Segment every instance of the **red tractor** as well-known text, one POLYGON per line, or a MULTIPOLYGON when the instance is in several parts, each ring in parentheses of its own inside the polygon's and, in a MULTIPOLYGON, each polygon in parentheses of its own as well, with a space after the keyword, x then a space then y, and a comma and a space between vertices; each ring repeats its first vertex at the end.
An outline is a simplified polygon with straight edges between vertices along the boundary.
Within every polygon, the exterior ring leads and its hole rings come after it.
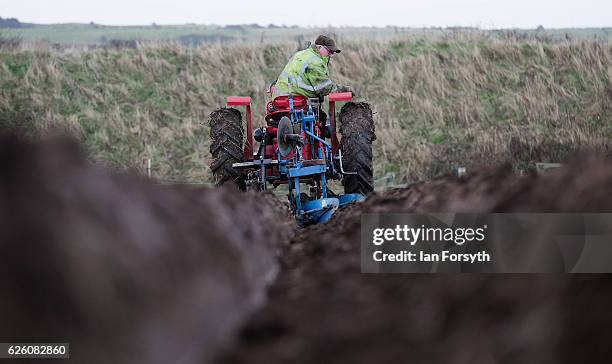
POLYGON ((372 143, 376 139, 371 109, 367 103, 352 103, 352 93, 333 93, 329 95, 329 123, 320 99, 308 99, 302 96, 279 96, 266 104, 265 126, 252 130, 251 97, 228 97, 227 104, 230 108, 222 108, 213 112, 210 121, 211 150, 213 161, 210 167, 217 185, 234 184, 241 190, 266 190, 269 186, 288 185, 288 197, 292 212, 302 226, 315 223, 328 221, 336 209, 362 199, 373 190, 372 143), (341 180, 344 187, 344 195, 337 195, 327 187, 330 180, 341 180), (342 109, 340 115, 340 133, 343 138, 339 141, 336 131, 336 102, 348 102, 342 109), (247 117, 245 142, 241 113, 234 106, 245 106, 247 117), (254 149, 254 141, 260 144, 254 149))

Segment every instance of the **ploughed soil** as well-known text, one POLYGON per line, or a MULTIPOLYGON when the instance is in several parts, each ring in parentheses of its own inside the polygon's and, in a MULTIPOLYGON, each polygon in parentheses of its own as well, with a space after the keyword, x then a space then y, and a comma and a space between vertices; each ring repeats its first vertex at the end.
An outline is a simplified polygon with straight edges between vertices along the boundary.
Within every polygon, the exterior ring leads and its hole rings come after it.
POLYGON ((242 193, 229 189, 211 189, 160 185, 134 174, 111 172, 88 162, 74 140, 58 139, 36 143, 5 135, 0 141, 0 342, 71 342, 71 362, 82 363, 541 363, 609 361, 612 338, 612 282, 607 275, 366 275, 360 273, 360 215, 364 212, 612 212, 612 160, 584 155, 561 169, 539 175, 515 176, 507 165, 461 179, 447 178, 369 196, 367 200, 337 213, 330 223, 297 230, 283 203, 271 195, 242 193))
POLYGON ((284 248, 281 258, 282 272, 268 292, 269 302, 243 328, 236 347, 219 357, 218 363, 543 363, 609 361, 612 335, 612 278, 608 275, 499 275, 476 274, 448 275, 360 274, 360 215, 364 212, 612 212, 612 160, 583 155, 570 162, 564 168, 542 174, 515 176, 508 165, 489 170, 462 179, 448 178, 372 195, 364 202, 341 211, 327 224, 301 230, 284 248))
POLYGON ((244 321, 263 301, 266 286, 276 278, 278 247, 294 233, 294 222, 280 201, 271 195, 251 195, 232 190, 162 186, 137 175, 111 172, 89 163, 75 141, 60 138, 39 143, 25 141, 13 135, 4 135, 0 142, 0 342, 22 343, 67 342, 71 344, 71 363, 198 363, 210 361, 217 348, 227 344, 244 321))

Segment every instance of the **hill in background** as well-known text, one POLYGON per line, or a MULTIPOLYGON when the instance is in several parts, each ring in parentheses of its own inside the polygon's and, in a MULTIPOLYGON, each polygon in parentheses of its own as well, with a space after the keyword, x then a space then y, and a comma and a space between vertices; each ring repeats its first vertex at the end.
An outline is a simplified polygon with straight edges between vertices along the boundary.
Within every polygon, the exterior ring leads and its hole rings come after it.
POLYGON ((320 33, 334 34, 340 41, 387 40, 408 36, 439 36, 452 32, 466 32, 487 34, 494 37, 505 37, 510 33, 523 38, 535 37, 548 40, 581 39, 591 38, 608 39, 612 36, 612 28, 568 29, 522 29, 481 30, 477 28, 456 27, 438 28, 415 28, 390 26, 382 28, 372 27, 336 27, 314 28, 270 24, 265 26, 254 24, 230 25, 201 25, 193 24, 160 26, 154 23, 146 26, 108 26, 91 22, 87 24, 56 24, 46 25, 21 23, 16 19, 0 19, 0 28, 20 29, 19 34, 26 42, 41 42, 62 45, 104 45, 119 41, 137 41, 141 42, 162 41, 179 42, 185 45, 195 46, 205 43, 224 43, 241 42, 272 43, 296 41, 302 43, 313 39, 320 33))

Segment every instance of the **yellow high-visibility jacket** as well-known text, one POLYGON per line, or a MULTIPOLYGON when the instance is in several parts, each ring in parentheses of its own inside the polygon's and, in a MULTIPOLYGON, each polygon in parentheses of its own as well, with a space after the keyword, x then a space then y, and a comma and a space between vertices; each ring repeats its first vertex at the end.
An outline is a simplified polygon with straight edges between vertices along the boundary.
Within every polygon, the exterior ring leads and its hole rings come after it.
POLYGON ((289 81, 291 84, 291 94, 296 95, 301 95, 310 98, 325 96, 334 91, 336 87, 329 77, 329 71, 328 67, 329 57, 325 57, 321 56, 314 46, 308 48, 298 52, 294 55, 285 67, 279 77, 275 85, 276 89, 273 95, 275 97, 289 94, 289 81))

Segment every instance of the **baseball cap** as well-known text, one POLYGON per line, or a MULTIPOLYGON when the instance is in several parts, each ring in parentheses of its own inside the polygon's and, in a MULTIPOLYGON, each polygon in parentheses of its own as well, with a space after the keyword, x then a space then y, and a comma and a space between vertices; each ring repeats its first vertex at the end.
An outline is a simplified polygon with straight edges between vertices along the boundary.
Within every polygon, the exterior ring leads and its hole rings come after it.
POLYGON ((320 35, 316 38, 315 43, 315 45, 321 45, 326 47, 330 50, 335 53, 340 53, 341 51, 336 45, 335 41, 329 37, 328 37, 324 35, 320 35))

